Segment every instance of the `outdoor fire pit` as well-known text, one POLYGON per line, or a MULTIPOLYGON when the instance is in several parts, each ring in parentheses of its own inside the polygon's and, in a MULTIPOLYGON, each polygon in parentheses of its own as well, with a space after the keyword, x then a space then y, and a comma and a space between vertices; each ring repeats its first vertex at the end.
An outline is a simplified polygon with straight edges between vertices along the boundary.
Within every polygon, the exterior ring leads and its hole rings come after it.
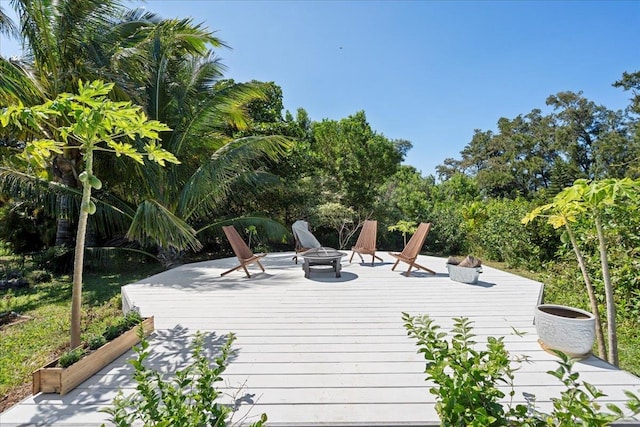
POLYGON ((304 260, 303 269, 305 273, 305 278, 310 278, 310 271, 331 271, 335 272, 335 277, 341 277, 341 258, 347 255, 346 253, 338 251, 336 249, 324 247, 310 249, 301 255, 304 260))

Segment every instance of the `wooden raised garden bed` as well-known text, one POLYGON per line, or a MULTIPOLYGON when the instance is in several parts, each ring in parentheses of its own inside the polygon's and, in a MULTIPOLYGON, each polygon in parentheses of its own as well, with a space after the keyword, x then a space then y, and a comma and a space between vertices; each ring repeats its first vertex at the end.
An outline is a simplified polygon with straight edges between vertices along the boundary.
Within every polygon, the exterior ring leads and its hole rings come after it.
MULTIPOLYGON (((56 393, 63 395, 72 390, 87 379, 129 350, 140 341, 138 334, 138 326, 136 326, 83 357, 77 362, 65 368, 58 367, 58 358, 33 373, 33 395, 39 392, 48 393, 56 393)), ((142 324, 145 337, 154 331, 154 318, 150 317, 143 320, 142 324)))

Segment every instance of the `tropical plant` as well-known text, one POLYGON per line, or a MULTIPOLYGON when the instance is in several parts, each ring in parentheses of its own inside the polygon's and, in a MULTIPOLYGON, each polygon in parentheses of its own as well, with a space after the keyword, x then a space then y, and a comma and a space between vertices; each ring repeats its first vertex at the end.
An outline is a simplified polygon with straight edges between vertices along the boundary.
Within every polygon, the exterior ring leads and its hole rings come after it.
MULTIPOLYGON (((262 167, 270 165, 288 149, 290 141, 278 136, 232 138, 241 129, 248 129, 249 120, 245 107, 265 97, 262 83, 237 84, 220 80, 223 67, 209 48, 227 46, 210 31, 189 19, 159 19, 152 14, 138 10, 124 11, 120 2, 83 2, 83 8, 66 8, 67 1, 57 2, 39 13, 38 2, 16 2, 16 11, 35 27, 32 35, 25 36, 26 52, 44 50, 37 42, 38 35, 46 35, 49 42, 60 44, 47 50, 53 56, 48 60, 38 60, 44 53, 26 64, 34 78, 46 79, 47 73, 66 75, 100 73, 115 81, 112 97, 130 99, 143 106, 149 117, 168 124, 173 130, 162 135, 162 146, 186 161, 177 168, 140 167, 97 152, 95 159, 104 187, 94 200, 97 204, 95 230, 111 236, 125 235, 146 249, 158 250, 165 267, 178 262, 187 249, 198 250, 203 245, 195 235, 238 216, 246 216, 246 211, 237 212, 234 208, 235 194, 249 192, 259 194, 261 184, 268 185, 278 181, 262 167), (62 49, 64 36, 74 37, 77 31, 83 31, 71 42, 90 47, 95 56, 66 58, 72 53, 62 49), (77 62, 78 71, 64 71, 77 62), (84 30, 88 24, 95 24, 96 30, 84 30), (51 22, 50 28, 43 24, 39 28, 40 20, 51 22), (63 33, 60 28, 66 22, 68 33, 63 33), (68 21, 58 22, 59 16, 65 16, 68 21)), ((63 236, 72 236, 70 219, 79 208, 78 176, 83 167, 75 149, 53 156, 53 168, 64 187, 51 184, 54 177, 37 177, 13 168, 3 168, 0 178, 4 191, 17 195, 29 193, 58 217, 57 245, 65 243, 63 236)), ((253 215, 252 221, 271 238, 281 238, 287 231, 276 222, 253 215)), ((26 98, 28 94, 11 90, 10 74, 5 72, 4 93, 6 100, 20 99, 27 106, 38 102, 42 97, 26 98)), ((78 79, 70 79, 63 90, 72 90, 78 79)), ((21 137, 18 129, 8 129, 13 138, 21 137)), ((30 88, 16 80, 15 86, 30 88)), ((5 60, 6 67, 15 66, 5 60)))
POLYGON ((555 196, 553 203, 542 206, 536 208, 525 216, 522 220, 522 224, 528 224, 544 212, 548 212, 546 215, 550 224, 556 229, 564 227, 566 234, 563 234, 563 241, 570 242, 580 269, 587 291, 590 303, 591 310, 595 317, 595 321, 596 339, 599 357, 606 358, 606 348, 603 331, 598 302, 585 260, 572 227, 571 223, 576 221, 576 215, 580 213, 581 209, 579 204, 578 195, 575 188, 571 187, 562 191, 555 196))
MULTIPOLYGON (((403 312, 402 319, 409 336, 417 340, 417 344, 426 361, 427 380, 433 381, 437 386, 429 389, 430 393, 436 395, 436 410, 443 424, 449 426, 504 426, 509 424, 509 411, 499 402, 506 394, 497 386, 502 385, 512 385, 514 374, 510 359, 502 338, 488 337, 487 350, 478 350, 473 347, 477 343, 473 340, 472 323, 466 318, 454 318, 453 337, 451 343, 446 340, 447 333, 440 332, 439 328, 429 316, 412 316, 403 312)), ((516 393, 512 389, 510 393, 511 397, 516 393)))
POLYGON ((84 247, 88 217, 96 212, 96 206, 91 197, 92 189, 100 190, 102 183, 94 174, 93 164, 94 152, 112 153, 119 157, 123 155, 144 165, 144 156, 162 167, 166 162, 179 163, 173 155, 157 145, 160 132, 168 129, 166 125, 148 119, 140 109, 127 102, 113 102, 107 97, 114 85, 96 81, 85 85, 80 80, 78 95, 62 94, 55 99, 38 106, 25 107, 21 104, 5 108, 0 116, 0 125, 6 127, 10 123, 19 128, 27 129, 39 137, 26 144, 21 157, 33 167, 45 168, 53 153, 61 154, 65 150, 79 150, 85 165, 85 169, 78 178, 83 183, 81 208, 79 216, 74 259, 74 272, 72 302, 71 347, 77 347, 80 343, 80 322, 84 247), (56 127, 58 139, 42 130, 52 126, 52 118, 58 119, 63 125, 56 127), (145 141, 143 151, 136 150, 127 140, 138 138, 145 141))
MULTIPOLYGON (((609 265, 607 240, 604 230, 604 219, 612 216, 613 220, 608 222, 611 226, 615 226, 615 211, 626 205, 631 209, 635 211, 640 193, 640 181, 635 181, 628 178, 622 179, 608 179, 597 181, 577 180, 572 187, 567 188, 557 195, 552 203, 536 208, 521 220, 525 224, 546 212, 550 212, 548 221, 556 228, 564 226, 575 253, 586 284, 593 313, 598 318, 597 300, 589 277, 587 268, 570 225, 580 216, 588 218, 595 229, 598 242, 599 258, 604 285, 607 316, 607 327, 608 345, 607 358, 610 363, 618 365, 617 335, 616 330, 616 307, 614 299, 614 289, 611 277, 609 265)), ((600 352, 603 344, 599 343, 600 352)))
MULTIPOLYGON (((145 12, 125 10, 122 0, 89 0, 80 2, 73 0, 62 0, 53 2, 46 0, 16 0, 10 2, 20 20, 17 26, 7 18, 4 22, 12 35, 19 37, 24 53, 22 58, 0 58, 0 107, 18 104, 29 106, 41 104, 63 93, 77 93, 79 81, 120 81, 134 69, 125 73, 111 67, 114 57, 137 43, 136 33, 142 28, 152 26, 153 17, 145 12)), ((64 150, 60 153, 53 153, 50 159, 50 168, 36 176, 12 162, 5 164, 0 179, 4 191, 13 196, 35 201, 46 208, 57 220, 56 245, 73 246, 74 229, 72 221, 79 209, 80 189, 78 178, 83 166, 78 150, 64 150)), ((0 134, 7 140, 12 142, 12 151, 21 150, 23 143, 34 136, 13 126, 0 130, 0 134)), ((110 95, 115 99, 127 99, 126 85, 117 84, 110 95)), ((46 129, 54 139, 61 139, 56 127, 64 125, 52 118, 46 129)), ((120 216, 100 209, 98 215, 104 224, 103 215, 108 215, 109 225, 116 224, 120 216)))
MULTIPOLYGON (((140 345, 134 348, 138 357, 129 361, 135 370, 133 377, 137 384, 135 392, 125 397, 121 390, 114 399, 112 407, 101 410, 111 415, 110 421, 116 426, 127 427, 141 422, 146 426, 187 426, 222 427, 231 424, 232 407, 219 401, 223 393, 216 388, 216 383, 222 381, 221 375, 227 368, 232 351, 232 345, 236 337, 230 333, 215 358, 215 365, 211 367, 209 359, 205 353, 204 335, 198 332, 192 343, 192 362, 185 368, 175 372, 175 377, 170 380, 164 378, 160 372, 147 368, 145 363, 151 355, 149 343, 140 331, 140 345)), ((266 414, 262 414, 259 420, 251 424, 252 427, 262 427, 267 420, 266 414)))
POLYGON ((559 358, 558 368, 546 372, 561 381, 565 388, 558 397, 551 398, 553 409, 548 414, 535 408, 535 396, 529 396, 527 405, 512 405, 514 394, 513 383, 517 369, 513 364, 522 360, 513 360, 505 348, 503 337, 487 337, 487 350, 479 350, 474 339, 472 323, 468 318, 454 318, 453 335, 449 341, 446 334, 428 315, 412 316, 403 312, 402 319, 409 336, 414 339, 426 361, 427 380, 435 382, 435 387, 428 390, 436 396, 436 410, 444 426, 505 426, 538 427, 573 426, 607 426, 616 421, 626 419, 640 413, 640 397, 629 391, 624 392, 628 399, 626 405, 632 414, 625 414, 616 404, 607 404, 604 411, 597 399, 607 396, 589 383, 580 380, 580 374, 572 370, 575 360, 560 352, 555 352, 559 358), (500 386, 510 388, 508 401, 503 405, 502 400, 507 396, 500 386))
MULTIPOLYGON (((162 146, 185 162, 165 168, 128 166, 121 167, 117 159, 106 158, 111 170, 119 172, 109 177, 113 193, 127 205, 136 207, 126 238, 158 247, 164 264, 170 266, 179 261, 187 249, 198 250, 203 246, 197 235, 210 228, 219 226, 238 216, 247 216, 245 211, 230 215, 236 198, 241 201, 241 194, 250 193, 259 194, 263 186, 278 182, 273 175, 265 172, 265 166, 277 161, 291 145, 291 141, 281 136, 248 136, 234 139, 235 132, 249 127, 249 117, 245 108, 250 102, 263 99, 262 85, 258 82, 241 84, 221 80, 223 67, 209 47, 226 47, 224 43, 205 28, 188 20, 165 20, 141 33, 137 46, 118 58, 116 69, 144 69, 141 73, 130 75, 130 86, 140 88, 133 95, 144 107, 149 116, 169 125, 173 130, 162 135, 162 146)), ((281 238, 287 231, 275 222, 253 215, 244 222, 260 225, 270 238, 281 238)))

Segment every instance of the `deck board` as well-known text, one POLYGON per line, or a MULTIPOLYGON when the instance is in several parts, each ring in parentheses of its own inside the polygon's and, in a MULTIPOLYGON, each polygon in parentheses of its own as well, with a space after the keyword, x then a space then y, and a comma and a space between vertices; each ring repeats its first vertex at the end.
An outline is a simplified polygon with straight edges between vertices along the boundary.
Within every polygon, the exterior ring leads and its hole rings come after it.
MULTIPOLYGON (((266 274, 250 266, 253 277, 249 280, 239 271, 222 278, 219 274, 236 265, 233 258, 186 265, 122 287, 123 305, 138 308, 143 315, 154 315, 156 330, 151 337, 151 366, 168 375, 188 363, 190 342, 197 331, 208 332, 204 348, 212 357, 229 331, 236 335, 235 350, 221 386, 229 395, 235 395, 242 403, 233 420, 248 423, 264 412, 271 426, 420 426, 439 424, 424 372, 424 361, 403 327, 402 311, 415 315, 428 314, 446 331, 453 326, 453 317, 465 316, 473 320, 477 344, 483 348, 488 336, 504 336, 506 347, 515 356, 527 356, 528 362, 520 365, 514 381, 515 393, 514 402, 525 403, 525 393, 535 394, 538 408, 549 409, 550 400, 564 390, 559 381, 545 372, 557 367, 556 359, 539 347, 533 321, 533 311, 543 287, 540 283, 485 266, 477 286, 450 281, 443 258, 421 256, 419 262, 438 273, 434 275, 419 272, 409 278, 391 270, 392 258, 383 252, 384 263, 375 265, 343 262, 341 279, 329 273, 313 273, 305 280, 301 265, 291 262, 292 253, 270 254, 264 260, 266 274), (514 335, 514 328, 524 336, 514 335)), ((0 425, 97 426, 106 421, 107 415, 97 410, 109 405, 119 389, 129 394, 135 385, 131 379, 133 369, 127 362, 134 354, 130 351, 66 395, 40 394, 29 398, 0 415, 0 425)), ((625 399, 623 390, 640 390, 640 379, 593 356, 575 365, 582 378, 599 387, 608 395, 602 402, 622 403, 625 399)))

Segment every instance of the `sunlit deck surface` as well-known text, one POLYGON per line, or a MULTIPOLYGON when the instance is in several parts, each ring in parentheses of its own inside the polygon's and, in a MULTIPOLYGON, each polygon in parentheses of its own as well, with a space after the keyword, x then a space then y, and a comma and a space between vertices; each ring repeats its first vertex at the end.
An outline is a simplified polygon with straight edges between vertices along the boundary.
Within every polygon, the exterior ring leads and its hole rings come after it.
MULTIPOLYGON (((419 262, 437 272, 435 276, 420 271, 405 278, 406 263, 391 272, 392 258, 382 251, 383 262, 373 266, 343 258, 341 279, 330 273, 313 272, 306 280, 300 265, 292 263, 292 253, 271 253, 263 260, 267 273, 261 273, 255 265, 250 267, 253 277, 247 279, 241 270, 220 278, 221 273, 237 264, 234 258, 188 264, 123 287, 123 305, 138 307, 144 316, 155 315, 156 332, 152 336, 150 365, 169 374, 184 366, 191 339, 197 330, 210 333, 206 341, 206 350, 213 355, 228 332, 236 333, 235 353, 220 385, 239 406, 233 421, 247 425, 262 413, 267 413, 270 426, 422 426, 439 424, 424 372, 425 364, 414 341, 408 337, 400 313, 428 314, 448 332, 454 317, 464 316, 473 320, 478 343, 485 343, 487 336, 504 336, 511 355, 528 357, 515 377, 515 402, 525 402, 524 393, 534 394, 538 409, 549 410, 551 397, 558 396, 563 388, 560 381, 545 372, 557 367, 557 359, 540 348, 533 323, 533 311, 543 287, 540 283, 485 266, 477 286, 450 281, 443 258, 421 256, 419 262), (514 329, 526 334, 514 335, 514 329)), ((119 389, 129 392, 133 389, 132 368, 127 362, 134 354, 130 351, 67 395, 41 394, 31 397, 0 415, 0 426, 94 426, 105 422, 109 416, 98 410, 109 405, 119 389)), ((639 391, 640 378, 610 366, 595 356, 575 364, 582 379, 597 386, 609 396, 601 400, 623 406, 625 390, 639 391)))

